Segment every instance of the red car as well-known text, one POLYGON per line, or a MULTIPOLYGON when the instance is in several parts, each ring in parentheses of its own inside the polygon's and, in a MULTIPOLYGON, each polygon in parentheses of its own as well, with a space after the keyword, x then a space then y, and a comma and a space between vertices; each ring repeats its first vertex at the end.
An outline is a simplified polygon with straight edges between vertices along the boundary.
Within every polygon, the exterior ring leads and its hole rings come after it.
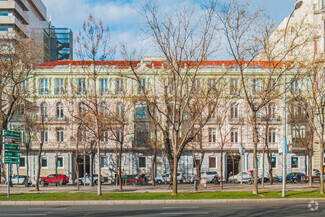
POLYGON ((64 185, 69 182, 69 177, 65 176, 67 175, 61 174, 51 174, 46 177, 42 178, 39 179, 39 183, 44 187, 44 186, 49 184, 52 183, 56 183, 60 184, 60 186, 64 185))

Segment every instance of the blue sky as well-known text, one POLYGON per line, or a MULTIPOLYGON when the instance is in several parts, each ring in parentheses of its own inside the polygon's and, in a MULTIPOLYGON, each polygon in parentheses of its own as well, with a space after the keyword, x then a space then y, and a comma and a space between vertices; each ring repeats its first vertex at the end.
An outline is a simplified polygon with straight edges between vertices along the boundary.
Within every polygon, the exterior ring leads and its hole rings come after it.
MULTIPOLYGON (((85 20, 90 12, 94 14, 96 18, 101 18, 104 24, 109 26, 111 29, 112 39, 118 43, 121 42, 138 46, 145 50, 148 43, 147 39, 145 39, 138 27, 143 23, 143 18, 140 14, 141 5, 145 0, 43 0, 43 2, 47 8, 48 17, 51 17, 53 24, 57 27, 67 27, 71 28, 76 36, 82 27, 83 20, 85 20)), ((295 0, 251 0, 252 5, 264 7, 269 15, 273 18, 278 20, 279 22, 292 11, 295 0)), ((157 0, 162 8, 172 5, 173 7, 182 4, 189 4, 192 0, 157 0)), ((158 55, 149 51, 144 51, 145 55, 158 55)), ((203 0, 195 0, 198 1, 205 1, 203 0)))

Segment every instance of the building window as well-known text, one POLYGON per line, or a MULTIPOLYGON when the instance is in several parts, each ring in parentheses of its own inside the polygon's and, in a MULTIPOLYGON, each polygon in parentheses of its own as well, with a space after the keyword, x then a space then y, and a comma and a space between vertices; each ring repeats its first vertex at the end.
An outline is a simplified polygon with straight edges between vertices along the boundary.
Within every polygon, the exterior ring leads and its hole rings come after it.
POLYGON ((146 157, 139 157, 139 168, 146 168, 146 157))
POLYGON ((108 168, 108 158, 105 156, 101 156, 100 159, 101 163, 100 167, 101 165, 101 168, 108 168))
POLYGON ((57 129, 57 142, 63 142, 64 140, 64 129, 60 128, 61 129, 57 129))
POLYGON ((200 79, 195 79, 193 83, 193 89, 195 93, 199 94, 201 89, 200 84, 200 79))
POLYGON ((80 136, 79 134, 80 138, 81 143, 82 142, 86 141, 87 132, 85 128, 81 128, 83 129, 80 129, 80 136))
POLYGON ((64 118, 63 109, 63 103, 60 102, 56 104, 56 110, 57 120, 62 120, 64 118))
POLYGON ((215 93, 216 87, 216 79, 208 79, 208 92, 211 93, 215 93))
POLYGON ((64 163, 63 158, 64 157, 59 156, 57 160, 57 167, 59 168, 63 168, 64 166, 63 161, 64 163))
POLYGON ((20 157, 19 167, 25 167, 26 166, 25 157, 20 157))
POLYGON ((216 109, 215 105, 211 104, 209 104, 209 111, 210 119, 215 119, 216 117, 216 109))
POLYGON ((44 101, 41 105, 41 112, 42 122, 43 120, 48 118, 48 104, 45 102, 44 101))
POLYGON ((41 79, 40 82, 40 94, 43 95, 47 95, 48 93, 48 79, 41 79))
POLYGON ((292 157, 291 162, 291 167, 294 168, 298 168, 299 167, 298 162, 298 157, 292 157))
POLYGON ((269 142, 271 143, 275 143, 276 141, 276 129, 272 128, 270 128, 269 131, 269 142))
POLYGON ((236 79, 231 79, 230 84, 230 94, 237 95, 238 93, 238 80, 236 79))
POLYGON ((102 134, 101 141, 103 142, 107 142, 109 138, 109 131, 105 130, 107 131, 103 131, 102 134))
POLYGON ((121 102, 117 104, 117 111, 119 116, 121 116, 123 113, 123 105, 121 102))
POLYGON ((217 161, 216 157, 209 157, 209 168, 216 168, 216 159, 217 161))
POLYGON ((56 79, 56 94, 58 95, 62 95, 64 91, 64 80, 62 79, 56 79))
POLYGON ((41 160, 41 168, 47 168, 48 166, 48 162, 47 157, 42 157, 41 160))
POLYGON ((135 106, 135 119, 142 119, 147 117, 147 107, 145 102, 140 102, 140 101, 136 103, 135 106))
POLYGON ((261 79, 253 79, 253 89, 254 93, 260 93, 262 89, 262 83, 261 79))
POLYGON ((297 126, 293 126, 292 131, 292 138, 299 139, 299 138, 301 139, 306 137, 306 127, 304 126, 299 127, 297 126))
POLYGON ((216 143, 216 129, 214 128, 209 128, 209 142, 212 143, 216 143))
POLYGON ((138 94, 142 94, 145 90, 146 84, 146 80, 144 79, 140 79, 139 81, 138 94))
POLYGON ((101 115, 105 117, 107 117, 109 113, 107 103, 106 102, 102 102, 100 106, 100 110, 99 110, 101 115))
POLYGON ((116 79, 116 94, 123 94, 123 80, 121 79, 116 79))
POLYGON ((233 121, 238 119, 238 104, 235 103, 231 105, 231 112, 230 110, 231 114, 231 120, 233 120, 233 121))
POLYGON ((271 164, 272 168, 276 168, 277 166, 276 161, 276 157, 272 157, 271 160, 271 164))
POLYGON ((44 143, 48 142, 48 130, 46 129, 47 130, 43 130, 41 133, 41 141, 44 143))
POLYGON ((85 103, 80 103, 79 106, 79 117, 84 117, 85 116, 87 111, 87 107, 85 103))
POLYGON ((101 95, 104 95, 108 93, 108 79, 101 79, 100 82, 100 91, 101 95))
POLYGON ((238 143, 238 129, 232 129, 231 132, 231 143, 238 143))
POLYGON ((291 92, 292 94, 296 94, 298 91, 299 90, 298 81, 294 80, 293 82, 292 80, 291 87, 291 92))
POLYGON ((84 79, 78 79, 78 94, 82 95, 85 94, 86 94, 86 80, 84 79))
POLYGON ((271 119, 276 119, 276 104, 271 104, 269 107, 270 120, 271 119))

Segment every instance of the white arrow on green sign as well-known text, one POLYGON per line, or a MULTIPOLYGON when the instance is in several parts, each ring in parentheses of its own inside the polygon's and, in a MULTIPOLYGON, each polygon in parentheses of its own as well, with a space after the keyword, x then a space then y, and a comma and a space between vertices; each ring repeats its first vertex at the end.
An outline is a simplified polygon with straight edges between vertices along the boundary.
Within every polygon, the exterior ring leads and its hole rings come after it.
POLYGON ((4 163, 7 164, 20 164, 20 159, 18 158, 4 158, 4 163))
POLYGON ((7 157, 20 157, 20 152, 6 151, 4 151, 4 156, 7 157))
POLYGON ((11 137, 20 138, 20 132, 11 131, 5 130, 3 130, 3 136, 7 136, 11 137))
POLYGON ((20 146, 19 145, 9 144, 3 144, 3 149, 13 151, 20 151, 20 146))

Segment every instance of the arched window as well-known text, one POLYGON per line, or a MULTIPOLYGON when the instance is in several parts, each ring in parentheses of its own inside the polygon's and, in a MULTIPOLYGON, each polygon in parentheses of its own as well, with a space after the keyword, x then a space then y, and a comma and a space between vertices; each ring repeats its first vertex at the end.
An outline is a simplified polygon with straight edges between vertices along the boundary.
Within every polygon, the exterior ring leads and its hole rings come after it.
POLYGON ((41 103, 41 115, 43 119, 48 118, 48 104, 46 102, 42 102, 44 103, 41 103))
POLYGON ((238 119, 238 104, 234 103, 231 105, 231 112, 230 110, 231 114, 231 119, 233 120, 238 119))
POLYGON ((63 107, 63 103, 59 102, 56 104, 56 110, 57 118, 58 120, 62 120, 64 118, 63 107))

